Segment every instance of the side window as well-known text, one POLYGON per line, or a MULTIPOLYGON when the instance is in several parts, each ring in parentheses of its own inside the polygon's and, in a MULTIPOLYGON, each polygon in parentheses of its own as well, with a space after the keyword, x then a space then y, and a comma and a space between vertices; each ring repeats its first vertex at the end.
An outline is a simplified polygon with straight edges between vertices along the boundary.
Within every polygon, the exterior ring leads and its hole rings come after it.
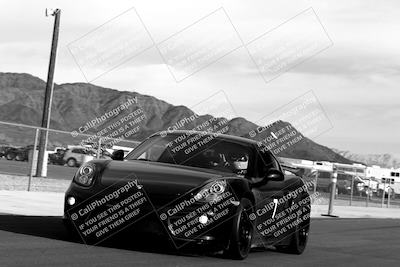
POLYGON ((273 155, 272 157, 273 165, 274 167, 272 168, 275 168, 281 171, 283 171, 280 165, 277 160, 273 155))
POLYGON ((280 168, 278 163, 276 160, 269 152, 265 152, 259 151, 257 157, 257 170, 256 177, 263 177, 268 170, 272 168, 276 168, 276 169, 280 170, 280 168))
POLYGON ((73 153, 84 154, 85 152, 85 150, 84 149, 76 148, 77 149, 73 149, 72 152, 73 153))

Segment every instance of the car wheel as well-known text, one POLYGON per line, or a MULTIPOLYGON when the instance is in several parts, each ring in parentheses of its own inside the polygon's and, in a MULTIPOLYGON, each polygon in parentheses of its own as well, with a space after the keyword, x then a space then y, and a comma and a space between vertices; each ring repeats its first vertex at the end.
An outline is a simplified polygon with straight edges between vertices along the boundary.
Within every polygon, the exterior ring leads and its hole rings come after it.
POLYGON ((77 163, 75 159, 73 158, 71 158, 67 160, 67 165, 70 167, 75 167, 77 163))
POLYGON ((237 210, 236 214, 233 219, 232 231, 229 242, 229 247, 225 253, 231 258, 240 260, 245 259, 248 255, 250 251, 252 240, 254 233, 254 226, 253 222, 249 219, 249 214, 252 204, 250 200, 243 198, 237 210))
POLYGON ((9 160, 13 160, 15 158, 15 154, 13 153, 9 153, 6 155, 6 159, 9 160))
POLYGON ((310 213, 311 209, 310 205, 305 206, 305 207, 307 211, 302 213, 303 214, 299 216, 302 217, 307 214, 307 219, 297 217, 297 220, 300 220, 300 223, 296 226, 294 231, 290 237, 290 241, 289 245, 281 246, 276 246, 276 249, 281 252, 292 254, 297 254, 299 255, 303 253, 306 247, 308 240, 310 225, 310 213))
POLYGON ((17 154, 15 157, 15 160, 19 161, 23 161, 24 159, 24 158, 21 154, 17 154))

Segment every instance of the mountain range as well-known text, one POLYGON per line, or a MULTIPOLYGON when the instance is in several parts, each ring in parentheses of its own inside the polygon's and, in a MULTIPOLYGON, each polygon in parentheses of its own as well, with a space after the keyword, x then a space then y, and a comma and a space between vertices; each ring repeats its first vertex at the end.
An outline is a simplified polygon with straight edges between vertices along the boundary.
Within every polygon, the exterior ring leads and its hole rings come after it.
POLYGON ((346 158, 347 158, 354 161, 361 162, 370 166, 372 165, 376 165, 387 168, 396 168, 394 169, 400 168, 400 159, 397 157, 393 155, 385 153, 386 154, 361 154, 353 153, 349 151, 344 151, 332 148, 332 150, 346 158))
MULTIPOLYGON (((146 116, 141 125, 139 131, 131 135, 128 139, 139 141, 153 133, 165 130, 170 126, 175 125, 182 119, 195 115, 192 110, 184 106, 175 106, 154 97, 133 92, 129 92, 106 88, 86 83, 66 83, 64 84, 55 84, 54 89, 51 116, 50 128, 69 132, 77 129, 94 118, 99 117, 132 98, 136 98, 146 116)), ((12 122, 34 126, 40 126, 42 115, 44 94, 46 83, 41 79, 25 73, 0 73, 0 121, 12 122)), ((360 159, 356 158, 347 159, 348 154, 344 154, 314 142, 296 131, 296 136, 299 141, 286 149, 277 153, 277 156, 312 160, 351 163, 360 159)), ((249 137, 249 132, 257 128, 257 125, 243 118, 239 117, 228 120, 224 118, 214 118, 209 114, 198 116, 195 122, 188 122, 180 129, 191 129, 200 123, 211 120, 215 124, 226 122, 228 129, 227 134, 238 136, 249 137)), ((0 143, 22 146, 32 144, 34 137, 34 129, 4 125, 0 123, 0 143)), ((49 147, 80 143, 78 138, 74 138, 69 134, 49 133, 49 147)), ((263 136, 276 132, 289 124, 283 121, 277 121, 268 127, 266 131, 254 139, 261 140, 263 136)), ((96 132, 96 126, 86 132, 92 134, 96 132)), ((129 107, 127 111, 133 112, 134 107, 129 107)))

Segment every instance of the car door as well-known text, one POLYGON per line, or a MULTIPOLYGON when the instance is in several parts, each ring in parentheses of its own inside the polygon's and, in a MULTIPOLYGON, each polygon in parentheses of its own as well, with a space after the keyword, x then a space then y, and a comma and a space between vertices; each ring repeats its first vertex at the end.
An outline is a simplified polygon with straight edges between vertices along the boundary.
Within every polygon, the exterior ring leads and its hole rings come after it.
MULTIPOLYGON (((262 239, 264 244, 268 245, 279 241, 286 236, 287 229, 285 227, 285 219, 288 215, 288 209, 291 203, 290 200, 286 200, 286 191, 287 183, 284 179, 283 181, 269 181, 262 185, 252 189, 254 195, 256 199, 256 206, 255 210, 256 218, 256 228, 262 239)), ((256 163, 255 180, 261 180, 269 169, 274 168, 282 171, 281 166, 273 155, 269 152, 260 151, 256 157, 256 163)))
POLYGON ((81 164, 83 160, 83 149, 77 148, 76 148, 72 150, 73 156, 76 160, 78 164, 81 164))

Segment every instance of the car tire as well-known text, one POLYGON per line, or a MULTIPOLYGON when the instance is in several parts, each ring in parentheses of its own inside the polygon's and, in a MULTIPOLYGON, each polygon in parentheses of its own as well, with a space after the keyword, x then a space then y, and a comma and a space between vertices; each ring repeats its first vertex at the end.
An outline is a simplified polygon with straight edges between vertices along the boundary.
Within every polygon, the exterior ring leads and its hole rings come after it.
POLYGON ((231 235, 229 240, 229 244, 228 248, 225 252, 226 255, 233 259, 241 260, 246 258, 250 252, 252 241, 254 234, 254 223, 250 220, 249 213, 252 207, 252 203, 249 199, 243 198, 240 203, 233 219, 232 230, 231 235))
MULTIPOLYGON (((300 220, 302 221, 296 226, 294 231, 289 238, 290 238, 290 242, 288 245, 280 246, 276 246, 277 251, 290 254, 295 254, 299 255, 303 253, 307 245, 310 226, 310 215, 311 207, 309 204, 305 206, 303 206, 308 211, 301 213, 304 214, 299 216, 305 216, 303 215, 308 214, 308 218, 304 220, 300 220)), ((299 219, 299 217, 296 218, 299 219)))
POLYGON ((67 161, 67 165, 70 167, 76 167, 77 166, 77 162, 76 159, 73 158, 69 158, 67 161))
POLYGON ((15 159, 17 161, 24 161, 24 157, 20 154, 16 154, 15 159))
POLYGON ((9 160, 13 160, 14 159, 16 155, 13 153, 7 153, 6 155, 6 159, 9 160))

